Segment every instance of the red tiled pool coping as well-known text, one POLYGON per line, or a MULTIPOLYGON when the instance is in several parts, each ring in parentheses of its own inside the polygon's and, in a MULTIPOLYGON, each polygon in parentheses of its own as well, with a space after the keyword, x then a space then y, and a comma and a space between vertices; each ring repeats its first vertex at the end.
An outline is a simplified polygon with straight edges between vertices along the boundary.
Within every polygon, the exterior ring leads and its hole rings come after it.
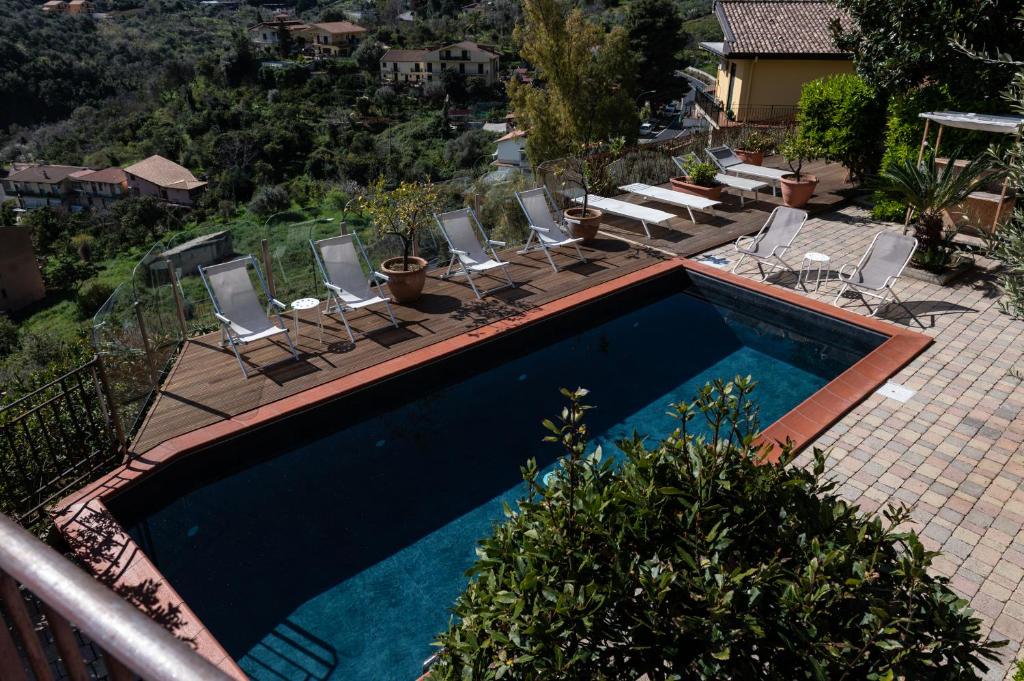
POLYGON ((52 512, 56 525, 74 551, 97 576, 122 593, 147 592, 147 602, 156 602, 165 616, 169 610, 180 625, 173 632, 236 679, 246 676, 107 509, 105 501, 161 466, 227 438, 311 408, 377 382, 391 378, 512 331, 681 267, 884 334, 889 338, 882 345, 762 432, 762 442, 769 447, 768 461, 777 461, 787 440, 797 450, 807 445, 932 342, 930 337, 805 298, 792 291, 758 283, 696 261, 675 258, 661 262, 442 341, 185 434, 171 438, 62 500, 52 512))

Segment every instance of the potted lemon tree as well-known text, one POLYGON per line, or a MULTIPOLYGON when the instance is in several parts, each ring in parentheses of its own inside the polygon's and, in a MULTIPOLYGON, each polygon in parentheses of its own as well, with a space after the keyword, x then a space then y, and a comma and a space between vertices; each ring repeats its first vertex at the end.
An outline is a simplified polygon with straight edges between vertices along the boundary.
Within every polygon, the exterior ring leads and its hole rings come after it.
POLYGON ((808 161, 818 158, 821 154, 821 150, 804 135, 798 133, 788 136, 779 148, 794 176, 780 179, 783 202, 786 206, 801 208, 805 206, 813 195, 818 181, 816 177, 807 173, 803 172, 803 165, 808 161))
POLYGON ((763 163, 764 156, 774 148, 775 144, 774 140, 767 134, 759 130, 754 130, 745 137, 735 151, 737 156, 745 163, 761 166, 763 163))

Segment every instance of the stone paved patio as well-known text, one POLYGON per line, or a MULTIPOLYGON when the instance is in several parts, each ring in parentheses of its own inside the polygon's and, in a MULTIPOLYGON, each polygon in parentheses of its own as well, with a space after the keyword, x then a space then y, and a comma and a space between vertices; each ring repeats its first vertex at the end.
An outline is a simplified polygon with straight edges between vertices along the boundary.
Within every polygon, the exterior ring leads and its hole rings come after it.
MULTIPOLYGON (((822 436, 815 445, 829 450, 828 471, 840 484, 840 494, 867 510, 876 510, 891 502, 913 505, 915 526, 927 548, 943 551, 934 566, 982 617, 996 639, 1008 639, 1003 665, 991 670, 986 679, 1011 679, 1014 659, 1024 657, 1024 488, 1024 382, 1009 373, 1014 366, 1024 372, 1024 323, 999 312, 994 277, 986 273, 966 277, 946 288, 903 277, 895 288, 917 320, 902 309, 892 306, 879 317, 928 333, 936 342, 892 379, 917 393, 905 403, 875 393, 822 436)), ((898 226, 872 222, 866 210, 851 207, 807 221, 788 259, 798 269, 803 253, 813 250, 832 256, 832 278, 817 291, 803 289, 788 272, 768 277, 771 282, 831 303, 839 289, 834 273, 842 263, 858 261, 876 232, 898 226)), ((731 267, 736 258, 732 247, 721 247, 708 254, 729 258, 731 267)), ((737 273, 760 278, 756 268, 748 259, 737 273)), ((858 299, 840 301, 850 309, 865 311, 858 299)))

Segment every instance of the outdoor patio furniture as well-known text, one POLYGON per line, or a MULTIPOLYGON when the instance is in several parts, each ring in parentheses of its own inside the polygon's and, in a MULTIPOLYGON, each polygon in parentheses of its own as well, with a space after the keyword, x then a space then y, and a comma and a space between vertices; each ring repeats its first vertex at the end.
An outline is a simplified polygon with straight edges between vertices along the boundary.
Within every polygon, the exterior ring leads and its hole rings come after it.
POLYGON ((352 342, 356 342, 354 335, 344 313, 378 305, 384 305, 393 326, 397 328, 398 324, 390 307, 390 297, 383 294, 382 284, 388 281, 388 276, 374 270, 357 234, 353 233, 310 242, 314 258, 329 296, 324 313, 337 312, 352 342))
MULTIPOLYGON (((651 238, 648 222, 663 225, 678 216, 671 213, 611 198, 590 194, 588 200, 588 206, 607 213, 640 221, 646 234, 647 238, 651 238)), ((583 205, 583 197, 577 197, 572 200, 578 204, 583 205)))
POLYGON ((751 164, 743 163, 730 147, 724 146, 708 148, 706 151, 713 161, 724 174, 744 175, 769 182, 772 186, 773 196, 777 194, 778 183, 783 177, 794 174, 790 171, 770 168, 751 164))
MULTIPOLYGON (((732 176, 721 172, 715 175, 715 180, 725 186, 737 190, 742 208, 745 203, 745 192, 752 192, 755 202, 758 198, 758 192, 770 186, 770 183, 752 179, 732 176)), ((680 171, 686 172, 685 164, 690 158, 695 162, 699 162, 695 154, 690 153, 687 158, 675 157, 671 158, 680 171)))
POLYGON ((286 327, 277 310, 285 310, 286 306, 271 295, 255 258, 250 255, 225 263, 197 268, 209 294, 216 318, 220 322, 223 340, 231 346, 244 376, 249 376, 238 349, 238 345, 244 345, 280 334, 284 334, 293 357, 298 360, 298 355, 286 327), (251 265, 268 301, 267 309, 263 309, 248 272, 251 265), (269 319, 273 307, 277 325, 269 319))
POLYGON ((810 280, 811 272, 815 271, 815 291, 819 290, 822 281, 827 281, 829 277, 829 267, 832 259, 827 254, 811 251, 805 254, 801 264, 798 280, 806 290, 807 284, 810 280))
POLYGON ((578 246, 582 239, 572 237, 566 228, 565 221, 554 217, 558 212, 554 202, 546 187, 540 187, 516 193, 516 197, 528 221, 531 233, 523 249, 517 254, 525 254, 541 248, 556 273, 559 269, 551 255, 551 249, 561 247, 566 248, 571 246, 576 252, 576 259, 585 264, 586 260, 578 246))
POLYGON ((714 200, 661 187, 638 183, 634 183, 618 187, 619 189, 628 193, 659 202, 682 207, 686 209, 692 222, 696 223, 692 210, 696 209, 713 213, 714 206, 720 205, 720 201, 714 200))
POLYGON ((890 298, 899 305, 904 306, 892 287, 901 275, 917 248, 919 242, 914 237, 887 231, 877 233, 868 248, 855 267, 850 263, 845 264, 838 270, 838 278, 843 285, 833 303, 838 307, 841 296, 850 289, 856 292, 870 311, 870 316, 875 316, 879 309, 890 302, 890 298), (871 297, 880 300, 873 310, 866 298, 871 297), (854 267, 848 274, 846 271, 848 267, 854 267))
POLYGON ((806 211, 779 205, 772 212, 761 230, 753 237, 739 237, 735 244, 737 252, 741 254, 732 270, 734 273, 746 256, 754 258, 763 279, 767 279, 767 274, 779 268, 795 273, 792 267, 784 260, 784 256, 807 220, 808 215, 806 211), (769 272, 765 272, 766 265, 770 268, 769 272))
POLYGON ((495 250, 495 246, 505 246, 506 242, 489 239, 472 209, 467 207, 459 210, 438 214, 434 216, 451 252, 451 258, 446 274, 442 277, 446 279, 456 276, 465 276, 477 298, 502 289, 515 286, 507 268, 508 263, 501 261, 495 250), (487 273, 499 267, 508 283, 481 293, 473 279, 473 275, 487 273), (452 272, 457 263, 460 269, 452 272))

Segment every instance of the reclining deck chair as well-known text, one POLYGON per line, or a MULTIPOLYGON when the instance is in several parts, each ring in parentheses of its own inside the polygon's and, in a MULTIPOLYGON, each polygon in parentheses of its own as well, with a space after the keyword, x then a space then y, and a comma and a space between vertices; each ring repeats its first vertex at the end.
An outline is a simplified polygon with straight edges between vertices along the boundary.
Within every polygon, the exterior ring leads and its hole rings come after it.
POLYGON ((271 295, 255 258, 249 255, 224 263, 198 268, 202 280, 209 294, 216 318, 220 322, 223 342, 230 344, 245 378, 249 376, 237 346, 284 333, 293 357, 298 360, 299 356, 278 311, 286 310, 286 306, 271 295), (249 276, 248 269, 251 264, 268 302, 267 310, 263 308, 249 276), (270 308, 277 308, 274 312, 277 324, 269 319, 270 308))
POLYGON ((864 255, 854 267, 851 262, 844 264, 838 271, 839 281, 843 284, 833 303, 838 307, 840 298, 847 290, 852 290, 860 295, 861 299, 868 308, 871 316, 875 316, 879 309, 890 302, 890 298, 898 305, 905 307, 892 288, 911 259, 918 245, 916 237, 883 231, 876 234, 864 255), (873 310, 866 297, 872 297, 880 300, 873 310), (853 269, 847 274, 846 269, 852 265, 853 269))
POLYGON ((494 246, 506 246, 505 242, 489 239, 472 209, 467 207, 462 209, 434 215, 435 219, 448 244, 452 256, 446 273, 442 278, 446 279, 456 276, 465 276, 477 298, 508 287, 516 287, 507 269, 508 263, 501 261, 495 250, 494 246), (478 289, 473 279, 473 275, 486 273, 496 268, 500 268, 507 283, 483 292, 478 289), (452 272, 457 263, 460 269, 452 272))
POLYGON ((751 164, 743 163, 731 148, 723 145, 723 146, 707 148, 706 152, 723 173, 727 174, 731 173, 759 179, 771 183, 773 195, 777 195, 777 186, 782 177, 794 174, 790 171, 771 168, 751 164))
POLYGON ((784 259, 785 252, 789 249, 808 218, 806 211, 778 205, 772 212, 763 227, 754 237, 739 237, 735 244, 736 251, 741 254, 732 269, 734 273, 745 257, 751 257, 755 259, 763 280, 776 269, 780 268, 795 272, 791 266, 784 259), (769 272, 765 272, 764 265, 770 266, 769 272))
POLYGON ((383 304, 386 308, 392 324, 397 328, 398 324, 390 307, 390 297, 384 295, 381 284, 388 280, 387 276, 373 270, 358 235, 353 233, 310 242, 316 264, 329 295, 325 313, 337 312, 352 342, 356 341, 345 315, 345 311, 353 311, 366 307, 383 304), (371 280, 376 288, 375 293, 371 287, 371 280))
POLYGON ((557 212, 554 202, 546 187, 541 187, 516 193, 516 197, 527 219, 531 232, 524 248, 517 253, 525 254, 538 248, 542 249, 554 270, 559 270, 552 257, 550 248, 573 246, 576 252, 576 259, 585 264, 586 260, 578 246, 582 239, 570 237, 564 221, 554 219, 557 212), (531 246, 535 240, 537 245, 531 246))

